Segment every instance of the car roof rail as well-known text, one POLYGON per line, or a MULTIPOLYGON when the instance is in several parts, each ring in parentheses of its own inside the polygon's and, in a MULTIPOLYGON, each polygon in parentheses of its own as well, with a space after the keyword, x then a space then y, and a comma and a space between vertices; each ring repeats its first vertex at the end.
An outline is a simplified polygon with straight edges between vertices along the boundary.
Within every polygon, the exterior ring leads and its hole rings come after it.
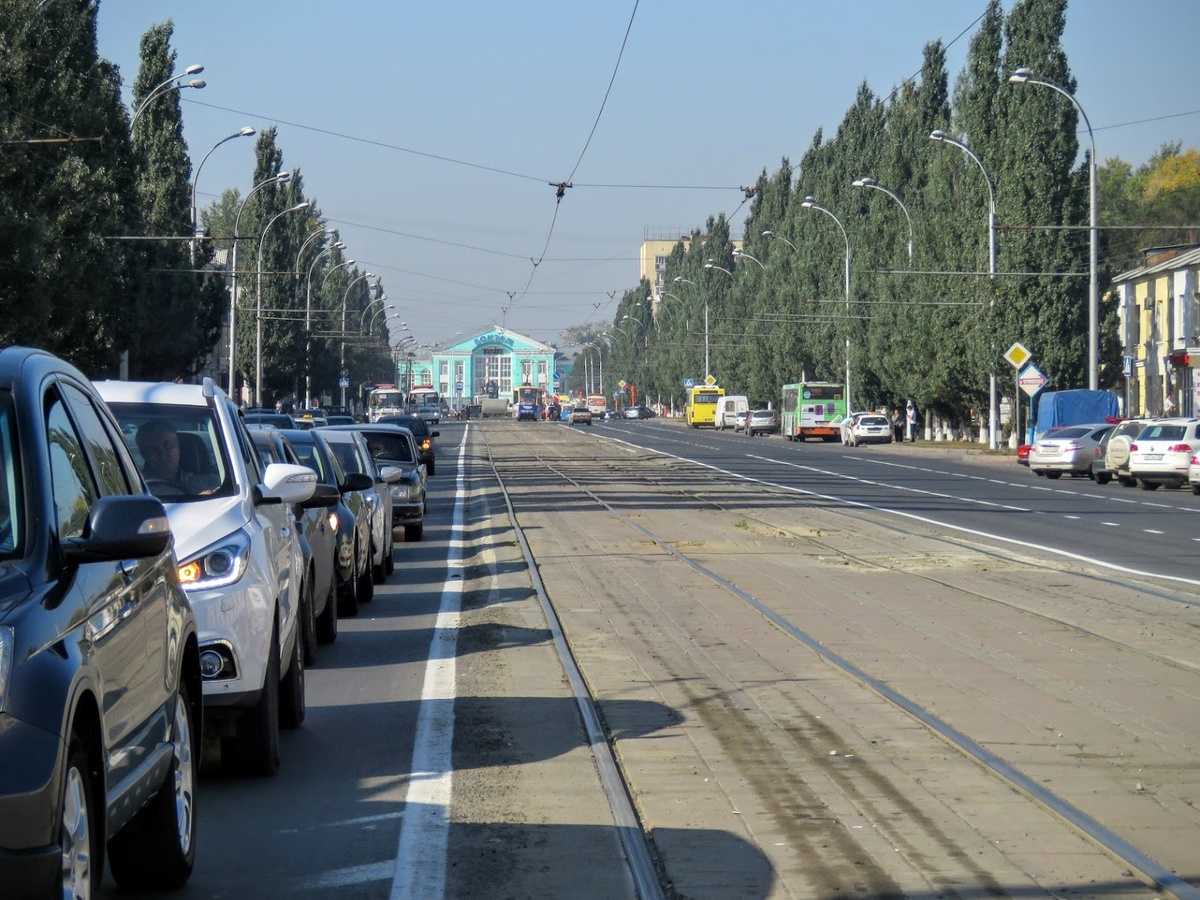
POLYGON ((215 385, 212 378, 209 376, 205 376, 202 381, 202 390, 203 396, 207 399, 215 398, 215 385))

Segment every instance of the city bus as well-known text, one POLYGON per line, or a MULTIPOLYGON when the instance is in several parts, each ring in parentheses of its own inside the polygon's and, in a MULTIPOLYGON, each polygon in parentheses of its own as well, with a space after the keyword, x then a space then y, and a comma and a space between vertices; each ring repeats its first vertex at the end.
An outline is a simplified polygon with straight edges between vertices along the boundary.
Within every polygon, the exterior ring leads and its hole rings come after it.
POLYGON ((404 392, 390 384, 379 385, 369 392, 367 413, 369 423, 376 423, 382 416, 396 415, 404 413, 404 392))
POLYGON ((685 423, 692 428, 698 428, 702 426, 715 427, 715 422, 718 400, 725 395, 724 389, 715 385, 698 385, 685 389, 685 423))
POLYGON ((418 416, 430 423, 436 424, 440 423, 441 407, 441 399, 435 388, 431 385, 418 385, 411 388, 407 397, 408 412, 418 416))
POLYGON ((784 385, 782 389, 781 432, 789 441, 803 441, 809 438, 819 438, 823 441, 841 440, 841 423, 848 413, 844 384, 821 382, 802 382, 784 385))
POLYGON ((526 384, 514 389, 514 412, 517 420, 539 421, 542 417, 545 405, 545 389, 526 384))

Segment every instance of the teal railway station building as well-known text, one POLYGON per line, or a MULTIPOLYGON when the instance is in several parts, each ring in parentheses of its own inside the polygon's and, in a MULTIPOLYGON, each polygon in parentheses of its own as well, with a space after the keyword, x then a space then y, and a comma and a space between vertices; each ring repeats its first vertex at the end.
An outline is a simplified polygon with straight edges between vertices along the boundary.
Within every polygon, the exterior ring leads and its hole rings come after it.
POLYGON ((551 346, 493 324, 488 330, 442 349, 434 350, 430 359, 431 381, 445 401, 453 407, 479 402, 486 398, 512 399, 514 389, 522 385, 540 387, 550 392, 556 392, 561 375, 556 368, 557 351, 551 346))

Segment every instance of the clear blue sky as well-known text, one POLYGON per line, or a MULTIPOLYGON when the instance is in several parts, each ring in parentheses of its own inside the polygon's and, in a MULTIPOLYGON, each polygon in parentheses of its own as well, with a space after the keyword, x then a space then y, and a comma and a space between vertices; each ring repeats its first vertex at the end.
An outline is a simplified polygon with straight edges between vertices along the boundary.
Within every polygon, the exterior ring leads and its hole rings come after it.
MULTIPOLYGON (((637 249, 644 237, 684 234, 718 212, 732 213, 762 170, 775 171, 784 155, 796 162, 819 127, 833 133, 863 80, 881 95, 918 71, 925 42, 957 40, 948 52, 952 87, 960 68, 984 0, 867 0, 855 4, 791 0, 640 2, 606 106, 587 145, 621 48, 635 0, 510 0, 292 2, 163 0, 101 0, 99 53, 119 65, 128 91, 138 69, 138 40, 150 25, 172 19, 178 67, 203 63, 207 89, 182 91, 185 132, 194 166, 217 141, 244 126, 276 126, 286 168, 300 168, 307 189, 363 269, 381 276, 386 293, 419 340, 445 344, 498 323, 538 339, 559 343, 563 328, 591 320, 610 320, 622 293, 638 283, 637 249), (574 181, 557 211, 551 182, 574 181)), ((1168 140, 1200 148, 1199 2, 1195 0, 1073 0, 1064 41, 1081 103, 1092 121, 1100 160, 1118 155, 1137 166, 1168 140)), ((198 180, 199 203, 204 206, 232 185, 244 194, 251 185, 254 138, 231 141, 211 155, 198 180)))

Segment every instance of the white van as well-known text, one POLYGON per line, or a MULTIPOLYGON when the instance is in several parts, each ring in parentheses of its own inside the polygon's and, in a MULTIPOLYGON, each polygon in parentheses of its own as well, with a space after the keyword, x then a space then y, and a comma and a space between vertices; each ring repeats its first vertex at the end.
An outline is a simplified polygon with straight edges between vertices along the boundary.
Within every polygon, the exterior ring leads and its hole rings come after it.
POLYGON ((727 428, 734 429, 736 424, 736 417, 739 412, 748 412, 749 407, 747 395, 726 395, 718 398, 714 424, 716 430, 723 430, 727 428))

